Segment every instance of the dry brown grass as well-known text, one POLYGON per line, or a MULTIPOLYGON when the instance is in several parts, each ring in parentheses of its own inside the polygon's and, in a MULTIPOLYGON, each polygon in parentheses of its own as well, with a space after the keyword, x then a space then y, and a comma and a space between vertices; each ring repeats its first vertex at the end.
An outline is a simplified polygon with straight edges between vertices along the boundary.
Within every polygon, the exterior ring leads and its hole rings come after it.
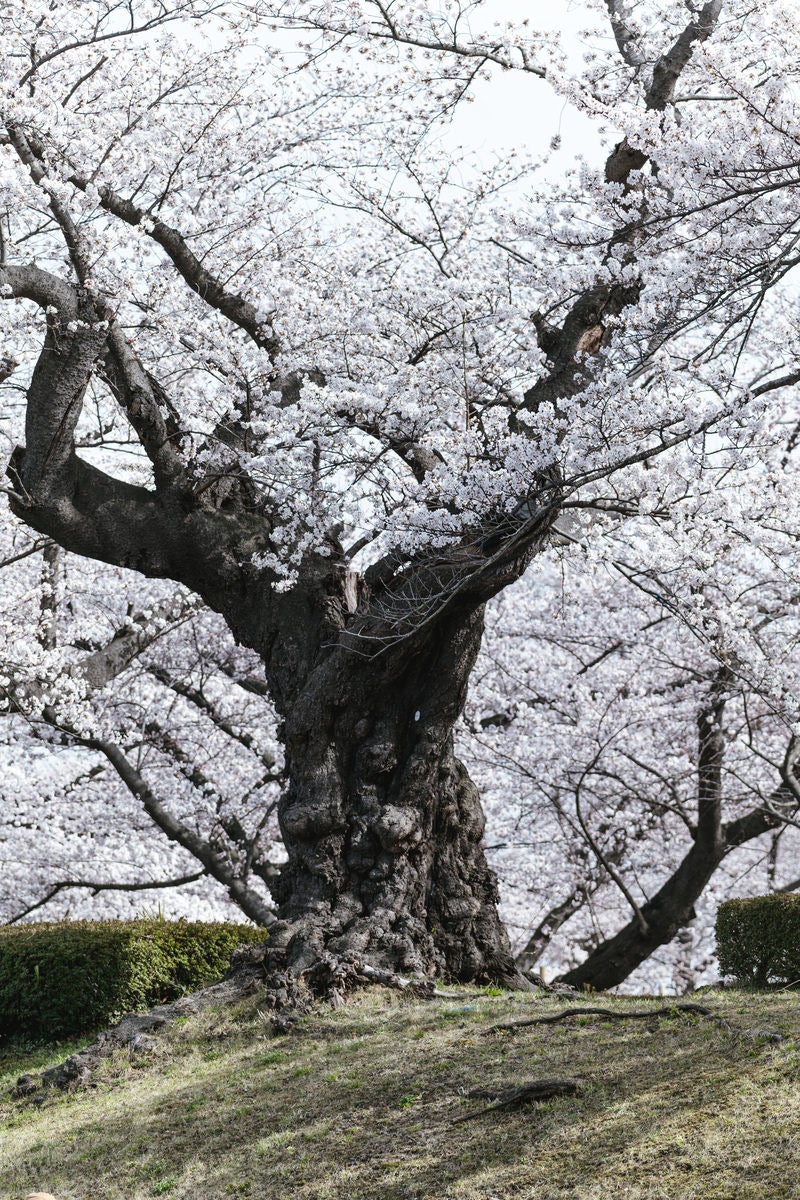
MULTIPOLYGON (((515 995, 492 996, 465 989, 461 1000, 422 1003, 381 991, 360 993, 339 1011, 320 1008, 288 1035, 274 1038, 254 999, 231 1010, 206 1013, 173 1028, 147 1060, 120 1056, 106 1065, 89 1093, 53 1097, 39 1108, 11 1100, 7 1091, 17 1073, 36 1065, 24 1056, 1 1062, 0 1196, 14 1200, 35 1189, 50 1191, 60 1200, 190 1200, 221 1200, 229 1196, 325 1200, 782 1200, 800 1196, 800 1012, 795 994, 718 993, 702 1001, 743 1026, 781 1030, 799 1039, 778 1045, 751 1042, 691 1018, 659 1018, 633 1024, 587 1020, 485 1036, 495 1021, 558 1010, 563 1001, 515 995), (521 1111, 491 1114, 455 1127, 450 1122, 481 1105, 465 1098, 469 1088, 566 1075, 585 1079, 585 1093, 521 1111)), ((603 1004, 629 1009, 631 1000, 602 1000, 603 1004)))

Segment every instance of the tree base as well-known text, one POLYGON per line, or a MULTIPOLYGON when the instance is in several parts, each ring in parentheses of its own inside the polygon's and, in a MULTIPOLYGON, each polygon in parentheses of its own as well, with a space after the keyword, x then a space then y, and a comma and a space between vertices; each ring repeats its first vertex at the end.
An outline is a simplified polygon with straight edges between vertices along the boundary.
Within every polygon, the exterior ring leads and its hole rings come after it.
MULTIPOLYGON (((234 1003, 248 995, 260 994, 262 1009, 269 1012, 272 1031, 277 1035, 285 1034, 321 1000, 340 1008, 349 993, 367 986, 381 986, 409 993, 421 999, 457 999, 456 994, 439 990, 432 978, 420 976, 401 976, 389 970, 325 952, 312 965, 299 972, 286 967, 284 950, 261 943, 241 947, 234 952, 229 972, 221 982, 140 1014, 127 1014, 119 1022, 100 1033, 92 1044, 60 1063, 45 1070, 40 1077, 25 1074, 19 1078, 13 1093, 17 1100, 26 1099, 38 1104, 47 1088, 73 1092, 89 1086, 93 1072, 102 1060, 121 1050, 141 1054, 152 1052, 155 1037, 164 1031, 176 1018, 189 1016, 216 1005, 234 1003)), ((533 990, 531 984, 520 975, 521 990, 533 990)))

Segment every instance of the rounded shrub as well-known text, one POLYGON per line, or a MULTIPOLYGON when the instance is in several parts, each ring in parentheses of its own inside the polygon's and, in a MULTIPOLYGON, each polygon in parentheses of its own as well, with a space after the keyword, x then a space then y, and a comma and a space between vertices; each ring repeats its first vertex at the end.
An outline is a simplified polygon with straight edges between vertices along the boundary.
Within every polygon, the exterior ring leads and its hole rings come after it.
POLYGON ((0 1037, 21 1034, 41 1039, 64 1038, 108 1024, 126 1012, 142 1010, 172 999, 222 978, 228 969, 232 952, 241 945, 267 940, 267 931, 250 925, 141 919, 129 921, 71 921, 32 923, 0 928, 0 1037))
POLYGON ((775 894, 766 896, 726 901, 719 906, 716 923, 717 955, 722 975, 734 977, 739 982, 762 987, 772 983, 800 983, 800 896, 792 894, 775 894))

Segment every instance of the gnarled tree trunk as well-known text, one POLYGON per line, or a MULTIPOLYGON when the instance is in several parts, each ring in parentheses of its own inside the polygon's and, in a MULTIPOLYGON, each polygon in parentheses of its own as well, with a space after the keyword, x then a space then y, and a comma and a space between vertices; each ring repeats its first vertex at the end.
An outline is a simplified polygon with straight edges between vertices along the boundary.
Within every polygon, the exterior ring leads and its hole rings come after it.
MULTIPOLYGON (((289 785, 278 810, 288 861, 274 890, 279 904, 280 923, 272 932, 272 946, 286 945, 287 966, 297 971, 311 965, 325 951, 402 973, 445 976, 461 980, 496 980, 523 986, 497 912, 497 886, 482 849, 484 821, 478 792, 453 749, 453 727, 465 703, 468 678, 480 645, 483 626, 483 606, 454 611, 405 643, 373 656, 341 648, 302 679, 289 680, 284 671, 276 689, 282 700, 289 785)), ((277 673, 273 655, 267 675, 277 673)))

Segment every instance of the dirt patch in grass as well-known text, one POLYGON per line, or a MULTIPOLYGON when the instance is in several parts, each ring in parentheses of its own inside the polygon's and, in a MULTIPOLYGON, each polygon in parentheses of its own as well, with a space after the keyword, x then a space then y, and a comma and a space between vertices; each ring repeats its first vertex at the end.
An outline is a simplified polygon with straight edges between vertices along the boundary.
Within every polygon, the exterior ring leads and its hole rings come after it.
MULTIPOLYGON (((795 995, 723 992, 702 999, 738 1026, 782 1031, 793 1039, 776 1045, 741 1038, 690 1017, 659 1018, 631 1024, 582 1018, 568 1024, 486 1035, 492 1024, 570 1006, 551 997, 493 996, 466 989, 458 1000, 423 1003, 378 990, 359 994, 339 1011, 321 1007, 286 1036, 274 1038, 255 998, 227 1010, 207 1012, 175 1025, 147 1058, 119 1054, 102 1066, 89 1093, 50 1097, 38 1108, 3 1095, 0 1110, 0 1195, 16 1200, 34 1189, 50 1191, 60 1200, 144 1200, 157 1196, 203 1200, 292 1196, 309 1200, 589 1200, 788 1200, 800 1194, 800 1016, 795 995), (454 1127, 452 1121, 486 1104, 465 1095, 472 1087, 507 1087, 546 1076, 581 1078, 585 1092, 514 1112, 493 1113, 454 1127)), ((3 1067, 7 1089, 15 1074, 43 1065, 23 1053, 3 1067)), ((603 999, 602 1004, 622 1009, 665 1002, 603 999)))

